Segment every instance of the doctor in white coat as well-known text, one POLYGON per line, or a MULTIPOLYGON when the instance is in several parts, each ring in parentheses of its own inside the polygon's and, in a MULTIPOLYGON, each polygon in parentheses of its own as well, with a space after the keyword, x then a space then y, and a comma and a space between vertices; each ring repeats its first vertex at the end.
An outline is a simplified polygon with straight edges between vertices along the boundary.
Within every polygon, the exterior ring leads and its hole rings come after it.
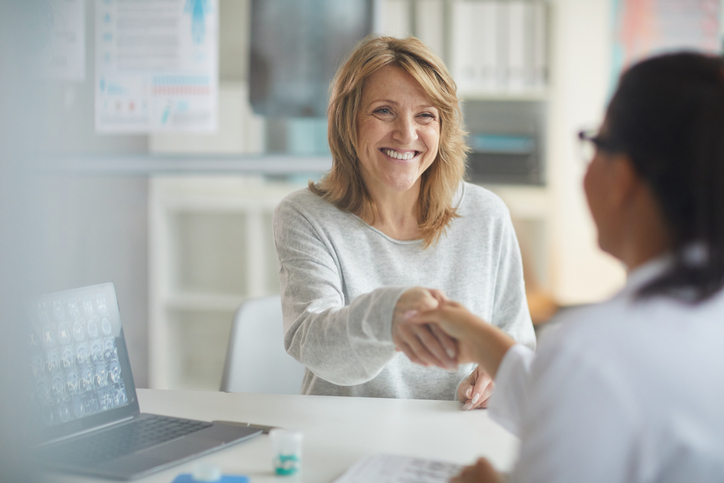
MULTIPOLYGON (((433 311, 407 314, 408 319, 419 323, 436 323, 459 342, 461 360, 478 362, 495 379, 496 391, 489 401, 491 416, 521 437, 520 455, 508 482, 724 482, 724 216, 724 60, 695 53, 678 53, 652 58, 635 65, 624 74, 608 108, 603 126, 597 134, 580 133, 581 141, 593 143, 596 149, 583 183, 601 248, 625 263, 630 273, 624 290, 607 302, 564 313, 542 336, 536 354, 455 302, 446 302, 433 311)), ((459 482, 499 481, 500 476, 483 458, 452 481, 459 482)))

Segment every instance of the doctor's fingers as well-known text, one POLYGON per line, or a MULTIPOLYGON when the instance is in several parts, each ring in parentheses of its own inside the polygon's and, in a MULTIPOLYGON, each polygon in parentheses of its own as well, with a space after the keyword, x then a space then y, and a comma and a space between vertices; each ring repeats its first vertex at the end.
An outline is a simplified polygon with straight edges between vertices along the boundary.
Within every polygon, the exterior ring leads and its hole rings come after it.
MULTIPOLYGON (((444 368, 451 368, 455 367, 455 363, 449 359, 446 353, 437 340, 425 326, 414 326, 407 324, 400 326, 397 334, 398 340, 396 344, 404 349, 406 345, 412 353, 415 359, 423 361, 425 366, 432 365, 444 368)), ((411 355, 406 353, 409 357, 411 355)))
POLYGON ((458 344, 456 340, 451 337, 441 329, 437 324, 431 324, 427 326, 438 341, 451 361, 459 363, 458 358, 458 344))
POLYGON ((464 468, 459 475, 451 479, 449 483, 500 483, 502 480, 499 474, 495 470, 493 466, 484 458, 480 458, 475 464, 464 468))
POLYGON ((400 345, 396 346, 396 350, 403 352, 408 358, 413 363, 427 367, 429 364, 422 360, 418 358, 416 354, 410 347, 407 343, 401 343, 400 345))

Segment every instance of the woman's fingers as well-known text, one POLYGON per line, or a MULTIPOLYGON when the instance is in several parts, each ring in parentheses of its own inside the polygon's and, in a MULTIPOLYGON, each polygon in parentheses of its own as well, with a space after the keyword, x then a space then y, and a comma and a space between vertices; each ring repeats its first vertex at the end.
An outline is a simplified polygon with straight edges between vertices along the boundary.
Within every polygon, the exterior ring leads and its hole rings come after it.
POLYGON ((458 399, 461 403, 465 404, 469 402, 472 397, 472 392, 474 385, 467 380, 461 382, 458 388, 458 399))
POLYGON ((424 361, 425 365, 433 365, 444 368, 454 368, 457 364, 446 355, 445 350, 431 333, 429 328, 425 326, 408 326, 401 328, 400 333, 403 343, 409 347, 416 359, 424 361))
POLYGON ((458 349, 456 340, 452 338, 441 329, 437 324, 431 324, 427 326, 435 337, 444 350, 448 357, 452 361, 456 361, 457 357, 458 349))
POLYGON ((411 326, 421 343, 439 362, 434 365, 449 369, 454 369, 457 365, 455 358, 448 353, 448 348, 445 344, 451 345, 453 348, 455 343, 450 337, 439 331, 445 342, 441 341, 433 332, 432 326, 411 326))
POLYGON ((412 362, 421 365, 425 366, 429 365, 417 356, 417 355, 407 343, 402 343, 396 347, 396 350, 403 352, 412 362))
POLYGON ((492 393, 494 387, 494 383, 488 374, 478 366, 470 375, 467 380, 461 383, 458 389, 458 397, 460 401, 464 403, 463 410, 469 410, 487 407, 487 402, 492 393))
POLYGON ((487 406, 487 402, 492 392, 493 386, 494 384, 492 380, 483 370, 479 368, 475 370, 478 372, 478 377, 473 388, 471 401, 472 407, 471 409, 482 408, 487 406))
POLYGON ((443 291, 436 289, 428 289, 432 297, 433 297, 439 302, 443 302, 448 301, 450 300, 443 291))
POLYGON ((413 287, 405 292, 398 301, 392 323, 392 338, 396 347, 404 352, 413 362, 437 366, 450 369, 456 367, 455 351, 456 343, 439 328, 434 331, 428 326, 411 322, 412 318, 420 313, 436 309, 441 301, 447 299, 442 291, 426 289, 421 287, 413 287), (451 358, 450 353, 454 353, 451 358))

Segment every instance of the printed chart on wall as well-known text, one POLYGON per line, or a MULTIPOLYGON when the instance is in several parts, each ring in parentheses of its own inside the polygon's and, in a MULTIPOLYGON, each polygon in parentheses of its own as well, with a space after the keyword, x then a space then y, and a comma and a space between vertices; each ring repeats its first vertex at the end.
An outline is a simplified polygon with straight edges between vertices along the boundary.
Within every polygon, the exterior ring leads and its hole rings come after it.
POLYGON ((32 47, 37 57, 36 74, 40 78, 71 81, 85 81, 85 6, 83 0, 38 0, 32 4, 33 18, 36 23, 33 27, 36 33, 32 47))
POLYGON ((616 84, 621 70, 633 63, 647 56, 676 50, 689 49, 719 53, 722 47, 720 25, 720 0, 613 0, 614 24, 614 46, 612 70, 612 85, 616 84))
POLYGON ((142 2, 127 0, 96 0, 96 46, 95 127, 98 132, 135 133, 172 131, 195 132, 212 132, 217 130, 218 87, 218 0, 146 0, 142 2))

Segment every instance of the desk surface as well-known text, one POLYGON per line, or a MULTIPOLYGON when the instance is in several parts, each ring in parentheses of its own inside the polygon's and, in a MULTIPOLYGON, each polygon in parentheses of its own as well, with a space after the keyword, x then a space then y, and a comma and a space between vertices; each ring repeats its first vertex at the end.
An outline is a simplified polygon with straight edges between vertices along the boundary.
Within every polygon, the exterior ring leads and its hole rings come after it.
MULTIPOLYGON (((518 443, 516 438, 491 420, 485 410, 463 412, 459 403, 446 401, 412 400, 264 394, 150 390, 141 388, 138 392, 141 411, 204 420, 226 420, 278 426, 301 430, 304 434, 302 475, 291 477, 275 477, 271 468, 271 447, 268 435, 263 435, 207 456, 203 460, 219 465, 225 474, 241 474, 249 476, 252 483, 277 482, 332 482, 362 457, 379 452, 391 453, 470 464, 479 456, 487 456, 499 471, 509 470, 517 454, 518 443)), ((192 472, 196 460, 139 480, 145 483, 170 483, 176 474, 192 472)), ((64 478, 60 481, 98 481, 79 477, 64 478)))

